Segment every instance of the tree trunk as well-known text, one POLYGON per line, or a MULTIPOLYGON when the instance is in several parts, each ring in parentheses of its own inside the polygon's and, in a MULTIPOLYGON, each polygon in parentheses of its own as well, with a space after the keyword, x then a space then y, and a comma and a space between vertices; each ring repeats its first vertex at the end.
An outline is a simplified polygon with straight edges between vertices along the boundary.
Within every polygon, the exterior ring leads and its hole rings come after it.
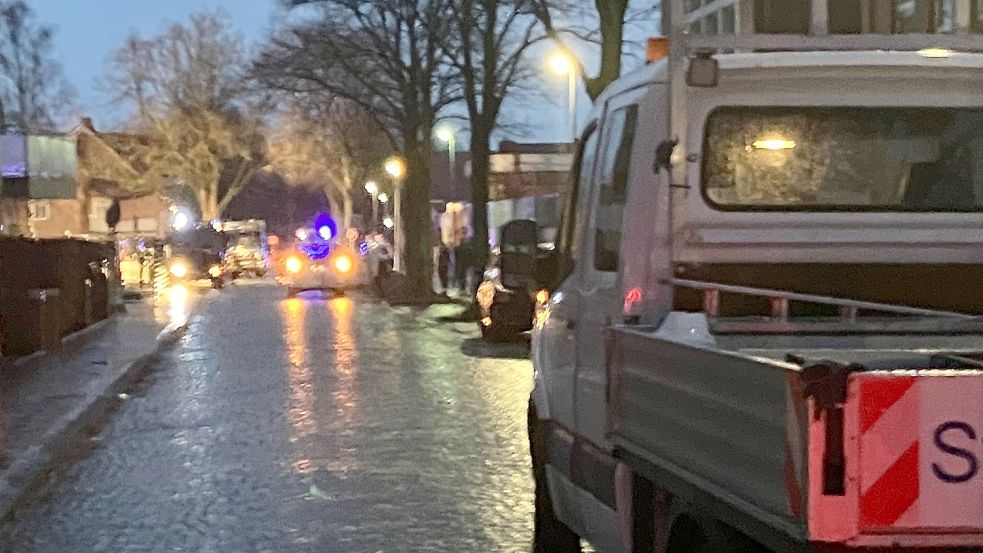
POLYGON ((212 221, 216 216, 216 212, 217 208, 214 195, 212 190, 212 186, 201 187, 197 192, 197 194, 202 221, 212 221))
POLYGON ((433 232, 430 213, 431 185, 427 155, 429 143, 418 140, 413 131, 412 136, 405 137, 406 150, 407 174, 402 193, 402 220, 404 228, 405 267, 407 276, 414 293, 427 297, 433 294, 432 281, 432 236, 433 232))
POLYGON ((343 214, 343 208, 339 206, 339 202, 335 194, 335 190, 329 187, 325 187, 325 196, 328 202, 329 210, 332 218, 336 219, 343 214))
POLYGON ((602 42, 601 63, 600 72, 596 77, 586 80, 586 90, 592 100, 596 100, 609 85, 620 77, 625 15, 627 11, 629 0, 596 0, 595 2, 600 20, 602 42))
POLYGON ((472 243, 475 267, 479 271, 483 270, 487 264, 489 252, 488 208, 490 165, 490 137, 491 129, 482 122, 475 122, 471 140, 471 149, 472 157, 471 161, 472 211, 472 223, 474 234, 472 243))
POLYGON ((342 191, 343 227, 346 231, 352 226, 353 206, 353 201, 351 195, 350 190, 342 191))

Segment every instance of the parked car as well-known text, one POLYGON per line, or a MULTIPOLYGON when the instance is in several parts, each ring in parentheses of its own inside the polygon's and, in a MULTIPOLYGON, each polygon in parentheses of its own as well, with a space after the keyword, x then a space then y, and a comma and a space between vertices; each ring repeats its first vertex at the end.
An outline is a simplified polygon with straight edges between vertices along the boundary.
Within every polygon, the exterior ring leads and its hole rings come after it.
POLYGON ((188 281, 208 279, 214 288, 222 288, 224 284, 225 273, 223 259, 226 243, 224 234, 217 231, 209 225, 202 224, 173 234, 170 239, 170 253, 167 263, 169 276, 172 281, 188 281))

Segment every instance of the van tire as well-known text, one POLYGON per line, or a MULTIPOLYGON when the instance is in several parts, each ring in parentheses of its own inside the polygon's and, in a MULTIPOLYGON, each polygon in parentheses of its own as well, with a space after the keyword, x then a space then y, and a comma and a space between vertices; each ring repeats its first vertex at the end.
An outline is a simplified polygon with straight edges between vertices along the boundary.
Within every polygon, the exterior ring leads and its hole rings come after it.
POLYGON ((548 429, 538 418, 534 404, 530 401, 528 413, 528 427, 535 491, 535 511, 534 522, 533 553, 581 553, 580 537, 571 530, 556 517, 549 492, 546 474, 546 465, 548 429))

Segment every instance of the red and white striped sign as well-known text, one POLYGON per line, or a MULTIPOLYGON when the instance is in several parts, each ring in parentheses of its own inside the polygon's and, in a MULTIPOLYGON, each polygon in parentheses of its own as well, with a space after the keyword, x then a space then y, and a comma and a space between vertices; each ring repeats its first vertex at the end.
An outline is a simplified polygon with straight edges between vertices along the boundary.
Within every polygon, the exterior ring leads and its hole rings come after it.
POLYGON ((983 476, 980 472, 983 459, 983 378, 976 376, 902 376, 886 373, 856 374, 859 384, 859 498, 858 519, 860 533, 870 533, 924 531, 938 530, 944 532, 977 532, 983 529, 983 476))

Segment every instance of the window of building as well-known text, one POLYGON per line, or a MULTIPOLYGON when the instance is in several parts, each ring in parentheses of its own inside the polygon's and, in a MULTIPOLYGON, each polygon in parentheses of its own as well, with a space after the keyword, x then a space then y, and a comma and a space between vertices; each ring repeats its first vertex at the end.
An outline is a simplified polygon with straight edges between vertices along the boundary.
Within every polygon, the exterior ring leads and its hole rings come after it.
POLYGON ((46 200, 33 200, 29 202, 29 207, 30 219, 36 221, 47 220, 50 216, 50 203, 46 200))

